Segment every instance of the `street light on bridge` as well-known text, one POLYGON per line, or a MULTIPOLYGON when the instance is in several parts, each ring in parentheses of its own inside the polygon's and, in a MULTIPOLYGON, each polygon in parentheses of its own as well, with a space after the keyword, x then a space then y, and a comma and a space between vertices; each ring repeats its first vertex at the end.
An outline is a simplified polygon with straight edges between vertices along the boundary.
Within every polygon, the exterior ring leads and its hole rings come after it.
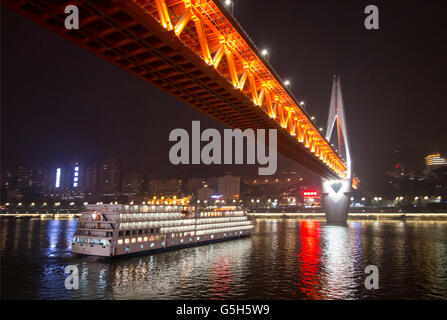
POLYGON ((269 61, 269 52, 268 50, 264 48, 264 49, 261 50, 261 55, 266 58, 267 61, 269 61))
POLYGON ((233 15, 234 8, 233 1, 229 0, 225 0, 225 5, 228 7, 232 6, 231 7, 231 14, 233 15))

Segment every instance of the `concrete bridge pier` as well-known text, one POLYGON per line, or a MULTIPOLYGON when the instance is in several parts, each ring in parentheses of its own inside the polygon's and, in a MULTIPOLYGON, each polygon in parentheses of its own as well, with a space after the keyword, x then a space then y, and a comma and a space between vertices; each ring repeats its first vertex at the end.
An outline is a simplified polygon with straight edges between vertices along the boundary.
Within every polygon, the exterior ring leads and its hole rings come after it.
POLYGON ((345 225, 347 220, 348 213, 350 204, 351 192, 351 180, 331 180, 323 179, 322 184, 322 203, 324 212, 326 216, 326 220, 328 224, 345 225))

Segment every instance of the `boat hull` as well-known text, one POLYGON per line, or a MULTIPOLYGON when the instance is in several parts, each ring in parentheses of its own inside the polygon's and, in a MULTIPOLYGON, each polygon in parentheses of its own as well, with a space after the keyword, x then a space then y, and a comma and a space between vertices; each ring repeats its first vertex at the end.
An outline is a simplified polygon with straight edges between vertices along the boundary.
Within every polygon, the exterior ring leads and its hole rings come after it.
POLYGON ((131 256, 135 255, 153 253, 171 250, 176 250, 188 247, 198 246, 212 243, 221 242, 238 239, 251 236, 253 230, 243 230, 227 233, 217 233, 213 235, 205 235, 198 237, 186 237, 167 240, 160 240, 144 242, 139 242, 127 244, 119 245, 115 247, 85 244, 73 244, 72 249, 72 253, 91 256, 112 257, 118 257, 131 256))

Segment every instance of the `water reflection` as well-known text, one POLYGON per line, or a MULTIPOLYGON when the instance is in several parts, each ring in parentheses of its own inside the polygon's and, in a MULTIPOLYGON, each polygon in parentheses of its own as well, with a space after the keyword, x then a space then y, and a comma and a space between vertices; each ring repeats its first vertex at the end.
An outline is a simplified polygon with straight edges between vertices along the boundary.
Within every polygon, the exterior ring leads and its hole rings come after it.
POLYGON ((297 277, 301 280, 298 284, 299 288, 308 298, 313 299, 320 298, 318 272, 320 261, 320 221, 301 221, 299 230, 300 240, 300 244, 301 244, 298 256, 299 259, 298 264, 299 273, 297 277))
POLYGON ((228 293, 230 288, 230 284, 233 279, 233 275, 231 269, 231 258, 227 256, 223 256, 223 257, 218 258, 218 262, 213 264, 213 270, 211 275, 212 279, 211 281, 210 290, 215 297, 225 297, 228 293))
POLYGON ((343 226, 326 226, 322 232, 322 239, 324 250, 322 257, 322 272, 325 276, 323 280, 324 293, 329 298, 345 299, 354 298, 353 294, 356 286, 356 280, 354 269, 354 264, 355 260, 360 258, 359 253, 359 248, 356 244, 356 240, 352 236, 350 228, 343 226))
POLYGON ((55 299, 300 299, 433 299, 447 299, 447 222, 359 221, 349 222, 346 227, 329 226, 323 221, 284 219, 257 219, 255 234, 249 238, 160 253, 116 259, 71 255, 71 242, 76 226, 76 220, 6 219, 0 219, 1 232, 2 278, 1 286, 2 298, 55 299), (365 267, 370 264, 377 265, 380 273, 380 289, 372 291, 364 289, 365 267), (65 277, 64 268, 72 263, 79 268, 79 290, 67 290, 64 285, 65 277))

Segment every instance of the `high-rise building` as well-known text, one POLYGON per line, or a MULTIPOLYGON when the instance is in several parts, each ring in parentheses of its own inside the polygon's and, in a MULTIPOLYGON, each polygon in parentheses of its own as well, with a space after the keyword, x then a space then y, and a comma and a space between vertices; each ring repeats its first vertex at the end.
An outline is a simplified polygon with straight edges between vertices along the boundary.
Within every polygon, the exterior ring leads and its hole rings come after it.
POLYGON ((231 175, 225 175, 225 176, 218 178, 218 192, 226 202, 232 201, 235 197, 239 197, 240 193, 240 177, 236 177, 231 175))
POLYGON ((203 183, 204 185, 205 183, 202 178, 189 178, 187 182, 187 186, 186 191, 189 193, 196 193, 198 189, 202 187, 203 183))
POLYGON ((115 159, 105 159, 103 163, 100 168, 99 181, 100 193, 105 194, 114 194, 118 193, 119 189, 120 171, 120 165, 119 160, 115 159))
POLYGON ((85 177, 84 182, 85 192, 89 194, 97 194, 98 192, 98 183, 99 179, 98 170, 98 166, 95 164, 91 164, 86 168, 85 173, 85 177))
POLYGON ((427 155, 429 156, 425 157, 426 168, 431 171, 431 170, 435 170, 440 168, 443 167, 447 166, 447 161, 445 158, 441 157, 439 153, 437 154, 427 155))
POLYGON ((209 201, 214 193, 214 189, 209 187, 210 186, 205 185, 197 190, 197 200, 198 200, 202 202, 207 201, 209 201))
POLYGON ((2 184, 2 188, 5 190, 9 190, 14 189, 15 186, 14 185, 13 173, 10 171, 2 171, 2 180, 1 178, 2 184))
POLYGON ((174 178, 173 179, 163 180, 150 180, 148 183, 148 193, 151 195, 163 195, 167 196, 172 195, 179 195, 183 193, 183 180, 174 178))
POLYGON ((27 169, 21 166, 17 168, 16 173, 16 177, 15 181, 16 187, 18 190, 23 190, 29 186, 29 177, 28 175, 29 173, 27 169))
POLYGON ((58 168, 53 168, 51 171, 51 176, 50 181, 51 184, 49 189, 53 191, 55 193, 61 193, 65 192, 67 188, 68 176, 65 168, 61 167, 56 167, 58 168))
POLYGON ((74 191, 79 191, 83 188, 84 184, 84 167, 81 168, 79 161, 75 161, 71 163, 69 175, 70 175, 69 188, 70 189, 74 191))
POLYGON ((123 193, 132 194, 139 194, 141 191, 141 176, 138 174, 133 172, 131 173, 127 173, 123 175, 122 184, 122 191, 123 193))

